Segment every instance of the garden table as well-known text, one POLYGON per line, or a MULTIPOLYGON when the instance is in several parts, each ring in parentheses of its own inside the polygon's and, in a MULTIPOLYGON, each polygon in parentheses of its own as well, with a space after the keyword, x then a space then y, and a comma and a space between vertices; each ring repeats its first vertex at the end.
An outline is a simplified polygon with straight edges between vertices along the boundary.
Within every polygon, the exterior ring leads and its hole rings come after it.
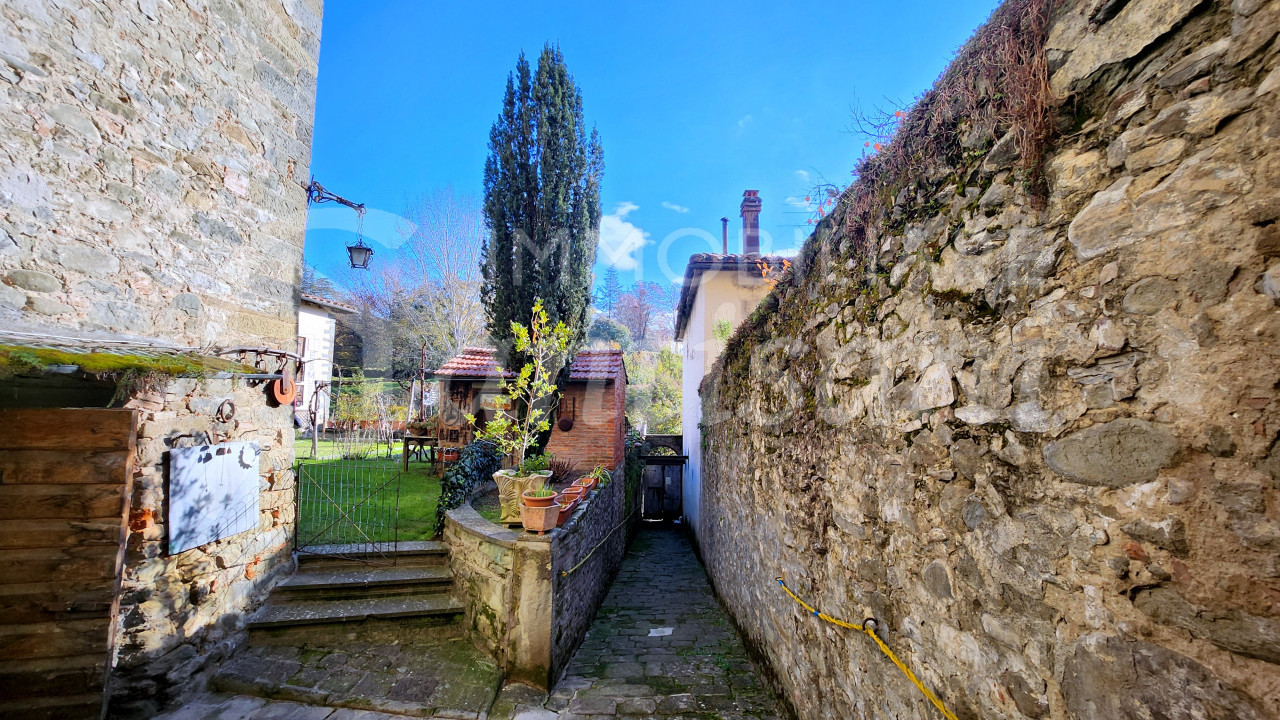
POLYGON ((437 437, 429 436, 417 436, 405 435, 403 442, 403 469, 407 470, 410 457, 435 460, 439 441, 437 437))

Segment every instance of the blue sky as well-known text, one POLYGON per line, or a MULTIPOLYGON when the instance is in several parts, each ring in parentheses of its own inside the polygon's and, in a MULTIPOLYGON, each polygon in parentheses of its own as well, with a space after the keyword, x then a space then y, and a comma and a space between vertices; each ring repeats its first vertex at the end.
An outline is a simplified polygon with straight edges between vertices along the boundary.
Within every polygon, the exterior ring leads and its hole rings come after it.
MULTIPOLYGON (((410 199, 444 186, 479 197, 490 126, 500 110, 505 81, 522 48, 534 62, 544 42, 558 43, 583 95, 586 120, 599 128, 605 155, 602 244, 596 273, 612 261, 625 284, 639 278, 665 282, 680 275, 690 253, 719 250, 721 216, 730 217, 730 251, 738 251, 739 205, 743 189, 759 189, 764 251, 796 249, 808 234, 803 197, 821 180, 844 187, 867 139, 853 132, 853 111, 904 106, 930 86, 957 49, 998 4, 993 0, 797 3, 586 2, 450 4, 412 0, 373 2, 329 0, 325 7, 311 170, 326 188, 370 207, 364 232, 377 251, 373 262, 393 262, 396 219, 410 199)), ((328 274, 337 275, 354 234, 354 212, 325 205, 310 211, 305 258, 328 274)))

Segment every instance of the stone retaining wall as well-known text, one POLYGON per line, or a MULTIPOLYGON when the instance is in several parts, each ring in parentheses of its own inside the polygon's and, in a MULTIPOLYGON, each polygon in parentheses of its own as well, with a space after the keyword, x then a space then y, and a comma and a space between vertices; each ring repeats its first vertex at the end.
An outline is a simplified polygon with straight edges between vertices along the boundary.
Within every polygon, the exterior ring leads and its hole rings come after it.
POLYGON ((613 480, 608 486, 597 490, 587 508, 575 514, 560 532, 553 534, 551 575, 553 595, 553 626, 550 675, 553 682, 560 677, 580 645, 620 566, 631 537, 631 530, 638 521, 638 513, 627 517, 628 507, 635 508, 639 506, 638 498, 626 503, 625 463, 621 463, 613 472, 613 480))
POLYGON ((715 588, 802 718, 885 717, 932 719, 937 713, 864 636, 823 623, 799 609, 773 580, 779 576, 817 608, 844 619, 878 618, 889 646, 963 718, 1280 717, 1280 403, 1276 397, 1280 357, 1280 47, 1280 1, 1131 0, 1127 3, 1063 2, 1053 13, 1046 52, 1057 134, 1041 164, 1047 185, 1043 196, 1015 170, 1015 135, 970 136, 953 127, 964 161, 952 167, 929 167, 888 193, 861 238, 852 234, 844 203, 819 228, 776 291, 738 332, 702 388, 706 426, 699 542, 715 588))
MULTIPOLYGON (((497 525, 480 516, 468 503, 447 513, 443 539, 449 547, 456 591, 466 610, 466 622, 476 643, 494 654, 508 679, 547 689, 556 682, 581 642, 620 565, 630 536, 628 526, 618 527, 626 518, 624 471, 619 467, 610 486, 597 489, 563 526, 541 536, 497 525)), ((493 489, 492 483, 477 490, 484 493, 493 489)))

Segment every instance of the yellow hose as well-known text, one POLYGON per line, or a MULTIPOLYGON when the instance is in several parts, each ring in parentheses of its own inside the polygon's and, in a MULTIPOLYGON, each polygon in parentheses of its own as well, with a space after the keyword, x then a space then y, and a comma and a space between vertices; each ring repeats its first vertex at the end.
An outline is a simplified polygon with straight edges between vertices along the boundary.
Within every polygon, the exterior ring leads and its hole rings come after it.
POLYGON ((786 593, 812 615, 837 626, 861 631, 872 639, 883 653, 924 695, 942 714, 948 720, 958 720, 955 714, 950 711, 934 693, 924 686, 911 670, 903 664, 872 628, 868 627, 868 622, 874 624, 875 620, 865 621, 860 625, 849 623, 820 612, 799 597, 787 587, 783 579, 779 577, 776 580, 786 593))

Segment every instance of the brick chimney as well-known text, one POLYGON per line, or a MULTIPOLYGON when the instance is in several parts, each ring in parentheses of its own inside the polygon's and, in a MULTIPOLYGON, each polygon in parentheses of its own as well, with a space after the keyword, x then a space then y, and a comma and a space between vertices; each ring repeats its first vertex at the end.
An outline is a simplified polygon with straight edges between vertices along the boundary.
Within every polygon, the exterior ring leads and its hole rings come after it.
POLYGON ((743 220, 743 255, 759 255, 759 223, 758 218, 762 203, 756 190, 744 190, 741 206, 741 216, 743 220))

